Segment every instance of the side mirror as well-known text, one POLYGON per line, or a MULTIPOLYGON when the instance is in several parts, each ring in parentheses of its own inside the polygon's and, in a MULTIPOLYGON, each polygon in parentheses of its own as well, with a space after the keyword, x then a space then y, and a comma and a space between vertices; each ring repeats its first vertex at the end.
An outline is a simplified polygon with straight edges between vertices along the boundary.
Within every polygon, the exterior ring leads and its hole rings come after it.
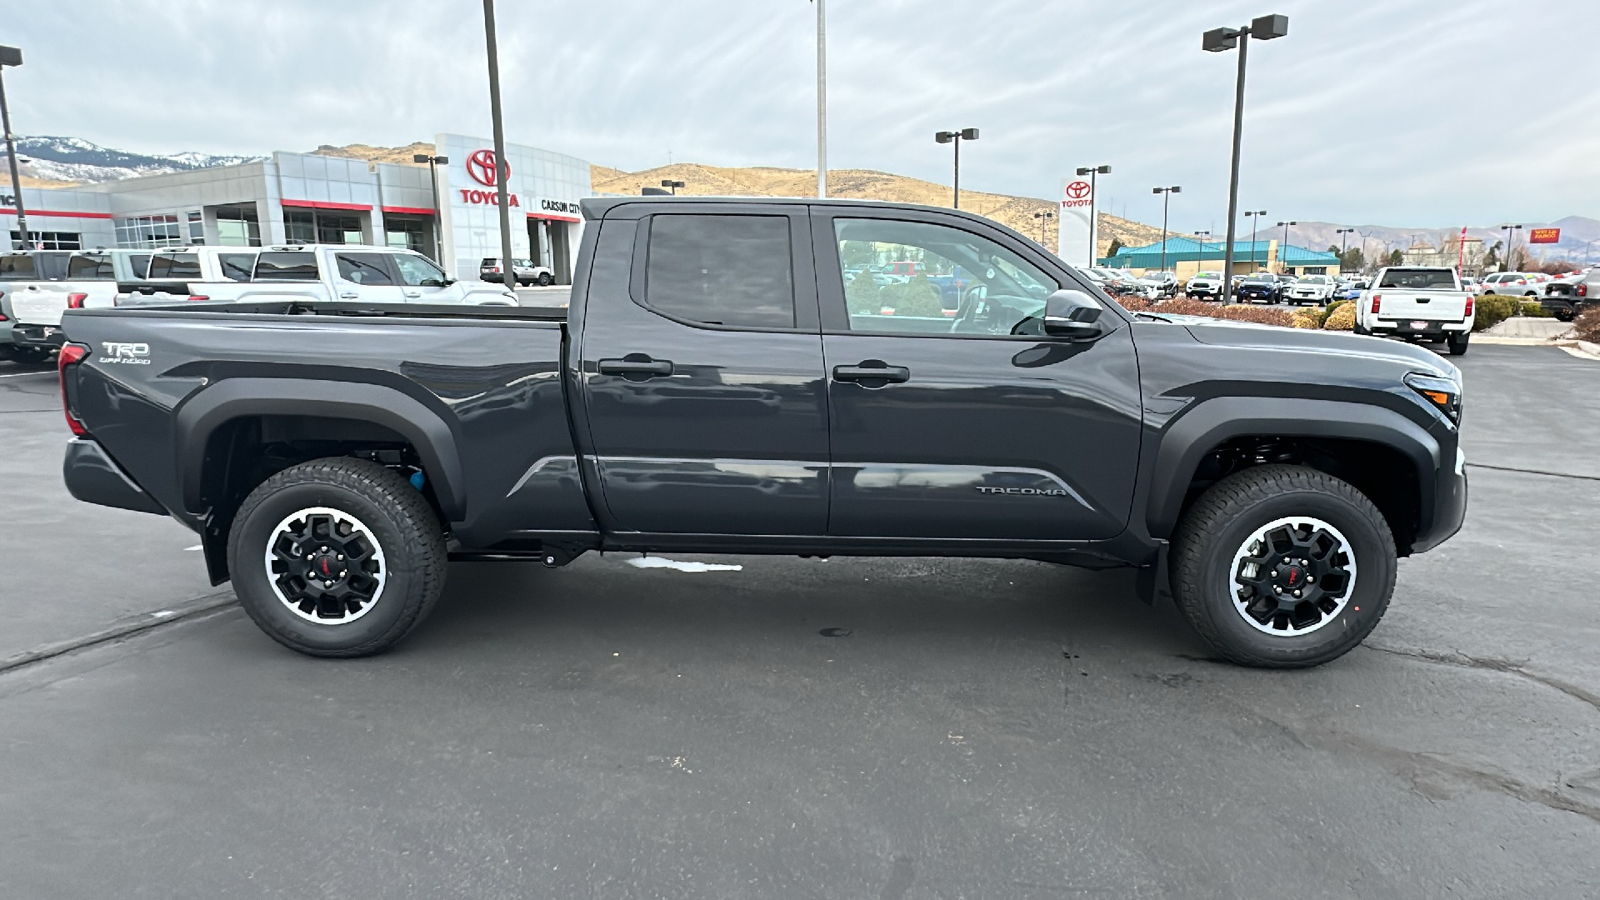
POLYGON ((1047 335, 1078 340, 1096 338, 1103 332, 1097 322, 1103 311, 1099 304, 1087 294, 1079 290, 1063 289, 1052 293, 1046 300, 1043 329, 1047 335))

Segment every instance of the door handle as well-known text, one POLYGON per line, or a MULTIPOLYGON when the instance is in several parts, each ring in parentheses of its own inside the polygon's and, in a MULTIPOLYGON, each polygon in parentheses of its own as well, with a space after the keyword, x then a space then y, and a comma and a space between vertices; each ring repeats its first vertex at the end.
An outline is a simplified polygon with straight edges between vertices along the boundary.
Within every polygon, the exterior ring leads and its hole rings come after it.
POLYGON ((599 375, 618 375, 634 378, 646 378, 658 376, 669 376, 673 374, 673 362, 665 360, 654 360, 643 354, 631 354, 627 357, 620 359, 601 359, 598 364, 599 375))
POLYGON ((879 381, 887 383, 903 383, 910 379, 910 369, 902 366, 889 366, 877 360, 869 360, 854 366, 836 366, 833 370, 834 381, 862 382, 879 381))
POLYGON ((340 292, 340 299, 358 299, 360 295, 356 292, 350 291, 340 292))

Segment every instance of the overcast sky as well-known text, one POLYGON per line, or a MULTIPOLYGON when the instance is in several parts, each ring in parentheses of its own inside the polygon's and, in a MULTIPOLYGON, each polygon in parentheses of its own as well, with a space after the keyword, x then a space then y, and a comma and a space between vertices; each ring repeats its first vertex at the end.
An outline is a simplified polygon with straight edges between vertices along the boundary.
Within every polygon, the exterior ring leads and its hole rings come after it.
MULTIPOLYGON (((1158 222, 1154 185, 1182 185, 1171 212, 1175 230, 1224 227, 1235 54, 1202 52, 1200 32, 1275 11, 1290 16, 1290 36, 1251 49, 1240 204, 1284 218, 1430 227, 1600 215, 1600 92, 1593 81, 1600 0, 946 0, 830 0, 829 5, 829 168, 872 168, 949 183, 950 148, 933 143, 934 130, 978 126, 982 140, 963 148, 963 185, 972 189, 1055 198, 1062 175, 1077 165, 1111 163, 1101 194, 1116 213, 1158 222)), ((27 64, 5 75, 15 131, 75 136, 118 149, 252 154, 344 143, 403 144, 445 131, 490 135, 481 4, 478 0, 199 0, 14 2, 0 21, 0 43, 22 46, 27 64)), ((815 19, 808 0, 500 0, 498 16, 508 140, 573 154, 599 164, 635 170, 677 160, 722 165, 815 166, 815 19)))

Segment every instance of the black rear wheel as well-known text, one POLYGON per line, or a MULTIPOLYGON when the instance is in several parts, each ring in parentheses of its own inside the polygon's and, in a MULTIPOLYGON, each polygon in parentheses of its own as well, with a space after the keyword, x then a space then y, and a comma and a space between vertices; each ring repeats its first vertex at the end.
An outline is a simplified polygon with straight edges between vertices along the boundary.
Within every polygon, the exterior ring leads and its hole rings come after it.
POLYGON ((1198 633, 1221 655, 1241 665, 1274 668, 1308 667, 1334 660, 1360 643, 1382 618, 1393 590, 1397 566, 1394 541, 1387 522, 1369 499, 1349 484, 1320 471, 1300 466, 1266 465, 1240 472, 1212 485, 1187 511, 1174 537, 1170 555, 1171 587, 1181 610, 1198 633))
POLYGON ((1458 335, 1452 334, 1448 337, 1448 348, 1450 355, 1457 356, 1465 355, 1468 349, 1470 338, 1470 333, 1462 333, 1458 335))
POLYGON ((270 637, 299 652, 318 657, 360 657, 382 652, 399 641, 427 616, 443 588, 447 553, 440 524, 423 495, 397 472, 366 460, 338 457, 311 461, 279 472, 252 491, 238 510, 229 539, 229 563, 236 593, 247 613, 270 637))

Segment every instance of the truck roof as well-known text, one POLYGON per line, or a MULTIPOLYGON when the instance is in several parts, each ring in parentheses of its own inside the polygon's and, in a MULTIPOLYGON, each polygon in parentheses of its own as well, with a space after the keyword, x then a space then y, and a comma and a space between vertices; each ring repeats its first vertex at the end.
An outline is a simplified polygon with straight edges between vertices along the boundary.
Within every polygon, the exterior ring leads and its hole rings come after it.
POLYGON ((994 220, 968 212, 947 207, 887 201, 838 198, 702 196, 635 196, 588 198, 581 200, 579 205, 586 219, 595 220, 602 218, 614 208, 631 204, 702 206, 754 205, 767 206, 819 206, 843 208, 929 211, 958 216, 976 222, 1012 230, 994 220))

